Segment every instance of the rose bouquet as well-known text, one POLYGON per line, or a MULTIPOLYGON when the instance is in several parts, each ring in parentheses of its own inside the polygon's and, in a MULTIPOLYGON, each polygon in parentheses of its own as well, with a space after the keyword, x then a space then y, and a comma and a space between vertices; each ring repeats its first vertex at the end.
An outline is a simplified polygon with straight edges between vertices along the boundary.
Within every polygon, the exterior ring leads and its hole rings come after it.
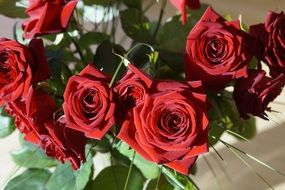
MULTIPOLYGON (((111 189, 129 190, 144 189, 200 189, 190 177, 195 173, 195 162, 199 156, 208 152, 210 147, 220 156, 214 147, 219 141, 237 155, 248 154, 221 139, 222 133, 228 133, 240 140, 250 140, 255 134, 255 116, 268 120, 268 112, 272 111, 269 105, 281 92, 285 82, 285 14, 270 12, 265 23, 247 27, 241 21, 221 16, 209 6, 201 4, 198 0, 171 0, 151 1, 146 5, 142 0, 36 0, 14 1, 0 1, 0 13, 13 18, 17 17, 24 18, 23 23, 14 25, 14 39, 0 38, 0 91, 1 119, 9 119, 0 132, 1 137, 9 136, 15 128, 20 132, 23 151, 13 157, 16 164, 27 169, 7 182, 5 189, 111 189), (163 22, 166 4, 172 4, 180 13, 163 22), (149 9, 156 4, 161 5, 158 20, 152 21, 146 16, 149 9), (101 163, 94 162, 94 158, 108 154, 108 164, 101 170, 96 169, 101 163), (270 70, 263 69, 266 64, 270 70)), ((252 156, 248 156, 270 170, 278 171, 252 156)), ((270 186, 259 173, 260 178, 270 186)))

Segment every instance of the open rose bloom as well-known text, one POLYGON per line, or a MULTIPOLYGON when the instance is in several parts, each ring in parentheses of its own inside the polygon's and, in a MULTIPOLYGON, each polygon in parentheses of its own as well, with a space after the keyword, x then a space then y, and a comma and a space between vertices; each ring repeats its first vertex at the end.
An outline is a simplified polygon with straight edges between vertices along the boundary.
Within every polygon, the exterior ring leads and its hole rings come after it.
MULTIPOLYGON (((144 90, 138 91, 138 96, 131 90, 125 92, 124 96, 129 96, 125 99, 129 99, 133 102, 125 102, 126 105, 128 103, 133 106, 129 109, 130 115, 126 117, 118 137, 126 142, 146 159, 160 164, 164 164, 184 174, 188 174, 191 167, 195 162, 198 155, 208 151, 207 136, 207 132, 208 120, 206 116, 207 108, 207 100, 200 82, 183 83, 174 81, 167 80, 165 81, 154 81, 144 90)), ((133 66, 129 65, 134 74, 141 82, 139 83, 149 83, 150 79, 133 66)), ((137 86, 132 89, 138 89, 140 85, 137 86)), ((125 82, 123 77, 121 84, 125 82)))
POLYGON ((76 5, 78 1, 76 0, 29 0, 29 6, 25 12, 30 16, 30 19, 24 22, 22 27, 24 31, 23 37, 26 38, 33 38, 33 37, 47 34, 51 34, 60 32, 65 31, 67 27, 76 5))
MULTIPOLYGON (((265 20, 247 27, 247 20, 236 19, 214 9, 216 2, 206 5, 197 0, 97 0, 0 0, 0 14, 13 18, 20 18, 13 28, 13 40, 0 35, 0 138, 8 136, 15 130, 20 134, 20 149, 12 152, 11 157, 21 170, 12 175, 3 185, 4 190, 44 189, 49 190, 161 190, 234 189, 221 183, 221 187, 214 187, 210 181, 201 180, 204 172, 213 172, 214 176, 221 176, 214 166, 221 161, 228 164, 223 170, 227 170, 235 164, 234 160, 226 162, 227 157, 220 153, 223 147, 242 160, 246 166, 252 167, 258 177, 271 188, 270 182, 249 163, 247 157, 270 170, 282 175, 282 168, 275 168, 263 162, 265 158, 257 158, 255 154, 246 152, 229 142, 250 141, 258 132, 255 121, 257 117, 265 122, 277 121, 274 117, 283 118, 284 110, 277 105, 284 100, 281 96, 285 83, 285 14, 281 11, 277 12, 269 11, 265 20), (212 155, 222 158, 212 162, 212 155), (230 134, 236 141, 227 141, 230 134), (198 185, 193 179, 200 179, 198 185)), ((233 184, 239 184, 239 189, 267 189, 253 181, 249 187, 242 181, 243 167, 238 166, 239 172, 229 175, 233 184)), ((272 137, 257 145, 259 151, 265 145, 272 145, 272 137)), ((275 145, 264 154, 271 156, 284 154, 275 152, 275 145)), ((0 158, 0 167, 4 172, 8 171, 0 158)), ((0 148, 6 148, 10 143, 4 143, 0 148)), ((235 7, 226 2, 225 7, 235 7)), ((4 178, 0 172, 0 180, 4 178)))

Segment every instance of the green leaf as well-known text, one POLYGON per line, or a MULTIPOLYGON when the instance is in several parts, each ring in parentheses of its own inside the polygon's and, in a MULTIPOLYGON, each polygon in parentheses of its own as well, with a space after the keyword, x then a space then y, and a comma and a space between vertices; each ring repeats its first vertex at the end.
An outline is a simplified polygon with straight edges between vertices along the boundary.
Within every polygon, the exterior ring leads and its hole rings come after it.
POLYGON ((99 44, 106 40, 109 40, 110 38, 111 37, 107 35, 107 34, 99 32, 89 32, 85 34, 79 39, 78 43, 81 48, 86 48, 90 46, 91 45, 95 44, 99 44))
POLYGON ((149 47, 145 46, 140 46, 136 48, 131 52, 129 53, 128 58, 129 59, 131 63, 135 64, 137 67, 142 68, 148 64, 150 63, 150 57, 149 57, 153 52, 149 47))
POLYGON ((172 190, 174 189, 172 185, 167 181, 164 175, 160 175, 162 176, 160 177, 158 185, 157 184, 157 180, 159 179, 154 179, 150 181, 148 185, 146 190, 172 190), (154 189, 156 188, 156 185, 158 189, 154 189))
POLYGON ((63 55, 63 51, 61 50, 46 49, 46 54, 48 62, 49 67, 53 78, 60 79, 61 72, 61 68, 62 60, 61 62, 63 55))
POLYGON ((15 129, 15 127, 13 119, 7 115, 7 114, 2 107, 1 109, 0 107, 0 138, 3 138, 9 136, 15 129))
POLYGON ((110 143, 112 143, 108 140, 110 139, 104 138, 103 139, 96 141, 98 140, 93 140, 94 144, 95 144, 93 148, 92 146, 92 150, 94 150, 96 152, 107 153, 111 151, 112 149, 112 147, 110 143))
MULTIPOLYGON (((215 122, 217 123, 213 123, 216 131, 220 129, 216 128, 219 127, 225 130, 229 130, 233 132, 234 133, 229 133, 234 136, 241 140, 248 139, 250 139, 254 137, 256 133, 255 119, 252 116, 250 119, 246 120, 242 119, 239 114, 234 102, 232 98, 232 93, 225 91, 224 91, 218 96, 210 96, 213 106, 208 115, 211 122, 215 122), (243 137, 241 139, 238 135, 243 137), (234 134, 236 133, 239 135, 234 134)), ((219 131, 222 133, 222 130, 219 131)), ((210 133, 211 135, 211 130, 210 133)), ((214 140, 215 141, 218 139, 214 140)))
POLYGON ((167 181, 175 187, 175 190, 177 189, 181 190, 195 190, 199 189, 193 182, 191 178, 187 176, 175 172, 175 173, 164 167, 162 168, 162 172, 166 178, 167 181))
POLYGON ((172 69, 166 64, 162 65, 163 64, 160 64, 156 73, 156 78, 161 79, 165 79, 169 80, 170 79, 174 80, 178 80, 182 81, 185 80, 185 79, 182 74, 183 73, 180 73, 172 69))
POLYGON ((67 84, 69 79, 72 75, 71 71, 70 70, 66 64, 61 64, 61 81, 64 82, 62 83, 66 85, 67 84))
POLYGON ((130 8, 135 8, 139 10, 143 9, 142 8, 142 0, 123 0, 123 1, 126 5, 127 6, 130 8))
POLYGON ((233 21, 233 19, 231 15, 230 14, 226 14, 224 17, 225 20, 229 21, 233 21))
POLYGON ((252 69, 256 69, 260 63, 259 63, 258 59, 254 56, 249 64, 249 68, 252 69))
POLYGON ((124 54, 125 52, 123 48, 121 46, 113 44, 110 41, 106 40, 99 45, 96 51, 96 53, 94 57, 94 63, 97 68, 103 68, 103 71, 107 73, 112 76, 121 60, 120 58, 113 53, 113 51, 119 54, 124 54))
POLYGON ((8 17, 15 18, 25 18, 28 16, 25 13, 25 8, 16 6, 16 2, 19 0, 0 0, 0 14, 4 15, 8 17))
POLYGON ((43 168, 55 166, 58 162, 55 160, 49 157, 45 154, 41 148, 28 142, 25 142, 22 149, 11 152, 11 156, 14 162, 19 166, 29 168, 43 168))
MULTIPOLYGON (((91 190, 95 189, 102 190, 100 189, 109 190, 123 190, 129 169, 128 167, 122 166, 110 166, 101 171, 99 174, 92 183, 88 184, 90 185, 86 187, 86 190, 91 190)), ((127 190, 139 190, 143 189, 144 178, 140 172, 134 167, 133 166, 130 176, 127 188, 127 190)))
POLYGON ((222 135, 226 130, 223 125, 223 123, 216 121, 212 121, 214 122, 210 122, 209 127, 210 131, 209 129, 209 144, 212 145, 216 144, 222 135))
POLYGON ((185 189, 185 185, 178 180, 176 175, 173 172, 169 171, 169 169, 163 167, 162 170, 162 172, 166 178, 169 183, 173 185, 173 186, 183 190, 185 189))
POLYGON ((187 39, 187 37, 190 31, 200 18, 204 12, 207 6, 203 5, 200 10, 192 10, 189 14, 188 20, 186 24, 184 25, 181 24, 180 15, 173 16, 169 21, 165 23, 163 27, 161 27, 158 33, 157 38, 158 43, 160 49, 170 51, 170 52, 183 53, 185 52, 185 47, 187 39))
POLYGON ((74 172, 76 177, 75 180, 75 189, 78 190, 84 189, 88 182, 93 172, 92 173, 93 167, 93 155, 91 153, 91 145, 88 144, 86 147, 86 158, 87 162, 82 165, 81 165, 80 169, 74 172))
MULTIPOLYGON (((256 134, 256 124, 255 119, 254 117, 250 117, 250 119, 246 120, 239 118, 239 120, 236 120, 233 127, 230 129, 229 130, 239 134, 240 135, 246 139, 252 139, 256 134)), ((234 135, 235 137, 241 139, 239 140, 243 140, 244 139, 240 138, 239 137, 234 135)))
POLYGON ((43 190, 47 188, 44 188, 51 175, 51 174, 48 170, 44 169, 27 169, 21 174, 9 181, 4 190, 43 190))
POLYGON ((75 185, 75 176, 73 172, 73 170, 69 163, 65 163, 67 164, 59 164, 56 168, 50 179, 47 184, 48 189, 51 190, 59 190, 57 189, 63 190, 67 190, 74 189, 75 185))
POLYGON ((133 8, 128 9, 123 11, 120 11, 120 17, 123 29, 126 34, 133 39, 138 42, 151 43, 151 44, 155 43, 155 41, 152 36, 150 32, 150 24, 148 18, 144 16, 142 12, 137 9, 133 8))
POLYGON ((183 57, 184 59, 184 52, 182 53, 177 53, 165 50, 160 50, 159 53, 161 60, 164 63, 168 66, 173 70, 177 72, 184 72, 183 57))
MULTIPOLYGON (((138 154, 136 154, 134 161, 134 165, 139 169, 146 178, 150 179, 154 179, 158 177, 160 173, 160 169, 157 164, 151 162, 146 160, 143 158, 138 154)), ((126 156, 131 160, 134 152, 134 150, 129 147, 126 143, 122 142, 118 148, 117 148, 119 152, 126 156)))
POLYGON ((86 158, 87 162, 81 166, 78 170, 73 170, 70 164, 68 163, 63 164, 59 164, 56 168, 49 181, 47 184, 49 190, 59 190, 57 189, 65 190, 69 190, 71 189, 76 190, 80 190, 84 189, 88 182, 91 176, 93 167, 93 156, 90 151, 91 147, 92 146, 88 145, 86 147, 86 158))

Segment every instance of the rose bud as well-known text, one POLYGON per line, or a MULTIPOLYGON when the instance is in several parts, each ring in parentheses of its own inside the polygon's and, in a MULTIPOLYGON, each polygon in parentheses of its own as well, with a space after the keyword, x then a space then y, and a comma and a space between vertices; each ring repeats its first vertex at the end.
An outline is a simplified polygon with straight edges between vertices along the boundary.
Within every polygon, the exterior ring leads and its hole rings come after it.
POLYGON ((191 9, 199 9, 201 5, 200 6, 200 1, 198 0, 172 0, 170 1, 176 9, 180 10, 182 17, 182 22, 184 25, 187 21, 187 9, 186 11, 187 6, 191 9))
MULTIPOLYGON (((142 101, 133 108, 133 116, 128 118, 117 136, 128 144, 147 160, 160 164, 163 164, 174 169, 183 174, 188 174, 190 169, 195 162, 198 155, 208 151, 208 130, 207 132, 208 120, 206 115, 207 109, 206 97, 201 82, 197 81, 189 83, 172 81, 155 81, 150 89, 150 93, 145 95, 144 101, 142 101)), ((141 76, 137 69, 135 75, 141 76)))
POLYGON ((249 36, 240 29, 239 21, 229 22, 219 15, 209 6, 200 20, 191 31, 188 36, 186 47, 186 53, 184 61, 186 78, 189 80, 202 80, 204 87, 208 89, 217 91, 222 89, 234 79, 248 76, 247 75, 247 68, 252 56, 248 49, 249 49, 247 43, 249 36))
POLYGON ((259 40, 261 44, 260 46, 261 48, 260 58, 269 65, 270 69, 270 74, 274 77, 278 76, 281 72, 285 74, 285 19, 285 15, 282 11, 280 14, 272 12, 269 12, 266 19, 265 24, 254 25, 250 27, 250 34, 259 40))
POLYGON ((274 78, 267 77, 265 71, 261 70, 249 70, 249 76, 246 78, 242 78, 237 80, 235 86, 233 95, 236 105, 241 117, 245 119, 249 119, 249 114, 268 120, 267 113, 266 115, 265 111, 270 111, 270 108, 268 107, 269 103, 273 101, 280 94, 285 83, 285 78, 284 74, 279 75, 278 77, 274 78))
POLYGON ((31 84, 44 80, 50 76, 50 72, 45 58, 44 49, 43 45, 42 40, 31 40, 29 47, 27 47, 15 41, 1 38, 0 41, 0 102, 0 106, 3 102, 10 102, 14 101, 23 95, 27 93, 31 84))
MULTIPOLYGON (((140 72, 138 73, 142 74, 139 76, 132 71, 130 69, 116 85, 114 88, 115 96, 116 96, 117 108, 118 112, 117 115, 117 119, 119 123, 124 123, 125 118, 132 115, 132 109, 142 102, 147 94, 149 93, 149 89, 152 84, 152 80, 150 78, 147 74, 140 72)), ((130 64, 129 66, 134 69, 136 69, 134 66, 130 64)))
POLYGON ((23 37, 26 38, 35 38, 33 37, 49 34, 59 33, 65 31, 68 26, 69 21, 72 15, 78 1, 76 0, 29 0, 29 5, 26 11, 30 18, 23 23, 22 27, 24 31, 23 37))
POLYGON ((56 110, 56 104, 53 98, 44 92, 40 90, 34 89, 31 86, 27 95, 16 101, 8 103, 5 108, 8 114, 12 116, 15 120, 15 124, 17 128, 20 132, 24 134, 24 139, 35 144, 39 144, 39 134, 46 133, 46 129, 44 123, 51 119, 53 116, 53 114, 56 110))
POLYGON ((109 88, 110 78, 102 72, 90 65, 89 65, 77 75, 71 77, 68 82, 64 94, 64 100, 63 107, 67 122, 67 127, 72 128, 76 130, 84 132, 86 136, 92 138, 97 139, 101 139, 105 134, 112 126, 115 122, 115 116, 114 118, 115 108, 115 104, 113 98, 113 91, 109 88))
POLYGON ((55 121, 51 120, 44 124, 48 132, 40 135, 40 145, 45 152, 48 156, 53 157, 63 163, 66 161, 70 162, 73 168, 76 169, 80 168, 81 162, 85 162, 85 149, 86 139, 83 133, 66 127, 66 121, 64 115, 55 121))

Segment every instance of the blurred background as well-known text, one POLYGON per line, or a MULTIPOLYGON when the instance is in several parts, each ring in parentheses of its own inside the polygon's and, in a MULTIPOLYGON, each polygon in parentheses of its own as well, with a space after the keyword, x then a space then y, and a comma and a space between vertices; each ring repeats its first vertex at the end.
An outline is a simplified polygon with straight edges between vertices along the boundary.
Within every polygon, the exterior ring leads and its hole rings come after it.
MULTIPOLYGON (((197 166, 198 170, 193 179, 202 190, 207 189, 215 190, 218 189, 228 189, 232 190, 239 189, 243 189, 258 190, 267 189, 268 187, 261 179, 256 176, 255 171, 262 175, 275 189, 285 189, 285 177, 280 175, 245 157, 246 160, 254 170, 253 171, 243 163, 244 162, 231 152, 223 144, 217 144, 215 147, 224 160, 221 160, 215 152, 211 151, 198 159, 197 166)), ((272 110, 275 110, 281 113, 269 113, 269 122, 257 118, 257 134, 255 138, 249 142, 241 142, 230 136, 225 134, 222 139, 228 142, 250 154, 269 165, 285 173, 285 115, 285 89, 282 93, 271 105, 272 110)), ((201 2, 210 4, 216 11, 222 15, 230 15, 236 20, 241 14, 243 22, 248 25, 264 22, 268 10, 277 11, 285 11, 285 0, 201 0, 201 2)), ((0 188, 11 175, 21 171, 21 168, 16 167, 11 158, 9 152, 16 151, 20 147, 19 142, 19 135, 15 131, 11 136, 0 140, 0 188)), ((20 20, 10 19, 6 17, 0 16, 1 26, 0 37, 9 38, 13 38, 13 27, 16 22, 20 22, 20 20)), ((151 8, 148 12, 150 18, 158 19, 159 5, 151 8)), ((169 4, 168 5, 165 14, 164 19, 174 14, 176 10, 169 4)))

